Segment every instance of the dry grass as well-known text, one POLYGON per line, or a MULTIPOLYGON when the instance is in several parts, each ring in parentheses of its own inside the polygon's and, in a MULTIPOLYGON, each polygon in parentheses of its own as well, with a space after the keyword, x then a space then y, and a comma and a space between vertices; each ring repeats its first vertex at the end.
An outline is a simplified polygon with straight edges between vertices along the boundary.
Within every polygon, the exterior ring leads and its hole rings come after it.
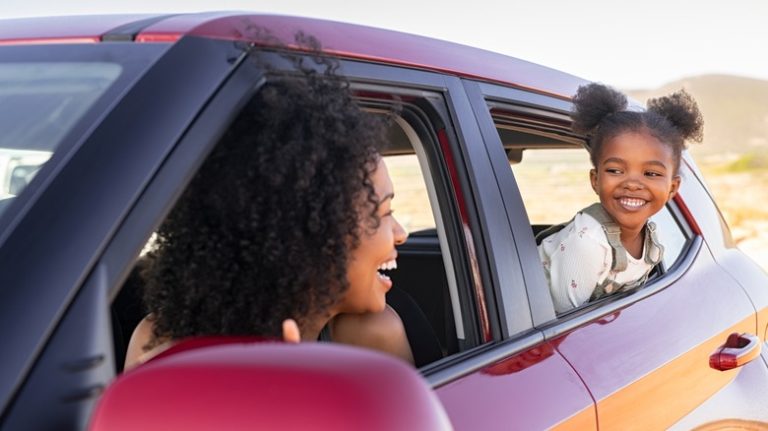
POLYGON ((741 250, 748 254, 764 269, 768 272, 768 206, 764 203, 768 202, 768 170, 762 168, 746 169, 733 169, 733 162, 724 163, 720 162, 704 161, 699 163, 707 184, 711 192, 731 229, 732 235, 741 250))

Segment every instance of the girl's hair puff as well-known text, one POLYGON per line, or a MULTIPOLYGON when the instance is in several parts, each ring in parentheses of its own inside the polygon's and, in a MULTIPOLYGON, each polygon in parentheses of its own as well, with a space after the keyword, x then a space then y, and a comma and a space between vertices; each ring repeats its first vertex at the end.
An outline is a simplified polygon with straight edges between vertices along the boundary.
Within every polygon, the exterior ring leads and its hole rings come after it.
POLYGON ((682 89, 670 95, 654 99, 650 99, 647 103, 648 112, 655 113, 665 118, 679 131, 680 135, 683 140, 692 140, 700 143, 703 139, 703 118, 696 102, 685 90, 682 89))
POLYGON ((607 86, 596 84, 579 87, 576 94, 573 98, 575 109, 573 116, 573 123, 572 127, 574 131, 588 135, 593 135, 604 119, 610 115, 626 110, 627 106, 627 99, 625 95, 607 86))
POLYGON ((647 111, 627 111, 627 96, 612 88, 595 82, 579 88, 573 98, 574 110, 572 114, 573 121, 572 128, 575 132, 585 134, 589 139, 592 165, 597 167, 604 143, 624 133, 648 133, 672 150, 675 174, 679 169, 682 152, 686 147, 685 139, 702 142, 703 119, 696 103, 688 93, 682 90, 667 96, 650 100, 647 111))

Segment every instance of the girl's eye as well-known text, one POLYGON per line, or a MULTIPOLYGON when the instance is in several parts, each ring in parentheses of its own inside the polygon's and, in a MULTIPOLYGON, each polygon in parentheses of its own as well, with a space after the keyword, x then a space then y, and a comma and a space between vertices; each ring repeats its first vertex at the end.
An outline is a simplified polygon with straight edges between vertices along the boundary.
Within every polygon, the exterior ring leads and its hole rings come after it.
POLYGON ((616 168, 608 168, 605 170, 607 173, 616 174, 621 174, 622 172, 620 169, 616 168))
POLYGON ((653 177, 659 177, 664 176, 660 173, 651 171, 649 171, 645 173, 646 176, 653 177))

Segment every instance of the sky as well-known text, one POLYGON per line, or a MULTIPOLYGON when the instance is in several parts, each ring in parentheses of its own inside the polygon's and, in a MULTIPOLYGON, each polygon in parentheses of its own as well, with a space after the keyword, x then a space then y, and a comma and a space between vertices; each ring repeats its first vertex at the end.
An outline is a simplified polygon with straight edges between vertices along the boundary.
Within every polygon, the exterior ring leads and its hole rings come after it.
POLYGON ((189 12, 220 10, 240 10, 322 18, 408 32, 478 47, 520 58, 624 89, 650 89, 681 78, 705 74, 728 74, 768 80, 768 0, 741 0, 719 1, 693 0, 480 0, 465 2, 425 0, 390 0, 379 2, 344 0, 79 0, 0 0, 0 18, 108 13, 189 12))

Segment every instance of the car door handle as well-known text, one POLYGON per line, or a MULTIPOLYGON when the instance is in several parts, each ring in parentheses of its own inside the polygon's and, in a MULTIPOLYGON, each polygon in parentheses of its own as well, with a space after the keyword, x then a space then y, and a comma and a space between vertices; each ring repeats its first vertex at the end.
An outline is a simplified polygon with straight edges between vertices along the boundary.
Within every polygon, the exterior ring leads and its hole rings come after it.
POLYGON ((733 333, 728 338, 725 344, 719 347, 710 357, 710 367, 722 371, 733 369, 744 365, 748 363, 759 356, 761 351, 761 344, 760 339, 756 335, 745 333, 741 334, 733 333))

